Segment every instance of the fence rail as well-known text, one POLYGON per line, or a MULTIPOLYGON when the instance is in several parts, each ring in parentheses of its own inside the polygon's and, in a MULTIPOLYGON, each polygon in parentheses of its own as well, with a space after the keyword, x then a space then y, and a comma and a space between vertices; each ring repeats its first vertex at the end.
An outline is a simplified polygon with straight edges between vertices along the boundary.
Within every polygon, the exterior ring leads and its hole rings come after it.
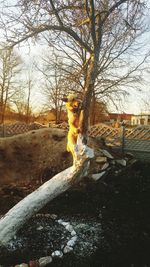
POLYGON ((36 123, 29 124, 23 123, 14 123, 16 124, 6 125, 0 125, 0 137, 7 137, 19 134, 25 133, 29 131, 39 129, 44 127, 43 125, 36 123))

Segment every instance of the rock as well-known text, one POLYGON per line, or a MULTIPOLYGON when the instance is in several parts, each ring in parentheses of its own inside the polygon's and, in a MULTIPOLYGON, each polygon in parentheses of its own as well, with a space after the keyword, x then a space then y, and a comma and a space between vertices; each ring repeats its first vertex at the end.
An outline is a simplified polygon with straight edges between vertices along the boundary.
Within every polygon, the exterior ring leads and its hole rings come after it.
POLYGON ((17 267, 28 267, 28 264, 24 263, 17 265, 14 266, 17 267))
POLYGON ((126 160, 124 159, 117 159, 116 162, 117 163, 124 167, 126 166, 126 160))
POLYGON ((71 232, 71 236, 75 236, 76 234, 76 232, 74 230, 71 232))
POLYGON ((57 219, 57 215, 55 214, 51 214, 50 217, 55 220, 57 219))
POLYGON ((69 246, 65 246, 63 251, 64 253, 65 254, 70 253, 73 249, 73 248, 69 246))
POLYGON ((34 260, 35 261, 29 261, 29 267, 38 267, 39 266, 38 261, 34 260))
POLYGON ((61 220, 60 218, 57 222, 60 224, 64 223, 63 222, 62 218, 61 220))
POLYGON ((107 162, 102 166, 101 170, 104 170, 108 168, 109 167, 109 163, 107 162))
POLYGON ((65 227, 71 224, 68 222, 62 222, 61 225, 63 225, 65 227))
POLYGON ((137 159, 131 159, 129 162, 130 165, 132 165, 136 163, 137 161, 137 159))
POLYGON ((114 158, 108 151, 103 149, 102 151, 104 155, 105 156, 110 159, 114 159, 114 158))
POLYGON ((77 236, 73 236, 67 243, 67 246, 72 247, 74 246, 77 240, 77 236))
POLYGON ((39 259, 39 267, 43 267, 52 262, 52 257, 50 256, 46 256, 48 257, 43 257, 39 259))
POLYGON ((67 229, 70 233, 74 230, 72 226, 73 225, 67 224, 65 228, 66 228, 66 231, 67 229))
POLYGON ((103 163, 107 162, 107 157, 103 157, 99 156, 100 157, 97 157, 95 161, 97 162, 95 163, 103 163))
POLYGON ((63 252, 59 250, 54 251, 51 255, 53 257, 57 257, 62 258, 63 256, 63 252))
POLYGON ((35 229, 39 231, 42 230, 43 230, 43 226, 40 226, 35 229))
POLYGON ((92 176, 93 180, 97 181, 98 180, 107 172, 105 171, 103 171, 103 172, 95 174, 92 174, 92 176))

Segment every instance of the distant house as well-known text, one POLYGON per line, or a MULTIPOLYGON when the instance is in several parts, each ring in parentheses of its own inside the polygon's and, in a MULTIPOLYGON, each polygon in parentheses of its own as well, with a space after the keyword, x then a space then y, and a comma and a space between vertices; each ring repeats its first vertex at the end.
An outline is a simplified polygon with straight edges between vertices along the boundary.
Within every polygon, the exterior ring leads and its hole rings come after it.
MULTIPOLYGON (((47 110, 43 112, 37 117, 36 116, 36 121, 43 124, 47 124, 51 122, 55 123, 56 121, 56 113, 55 109, 50 109, 52 110, 47 110)), ((62 113, 58 113, 59 119, 60 122, 65 121, 67 121, 67 115, 66 111, 62 109, 61 112, 62 113)))
POLYGON ((127 124, 127 125, 131 125, 131 119, 133 115, 134 114, 120 113, 109 113, 109 119, 110 123, 119 123, 123 122, 127 124))
POLYGON ((131 120, 131 125, 135 126, 138 125, 145 125, 150 126, 150 114, 141 114, 139 115, 132 115, 131 120))

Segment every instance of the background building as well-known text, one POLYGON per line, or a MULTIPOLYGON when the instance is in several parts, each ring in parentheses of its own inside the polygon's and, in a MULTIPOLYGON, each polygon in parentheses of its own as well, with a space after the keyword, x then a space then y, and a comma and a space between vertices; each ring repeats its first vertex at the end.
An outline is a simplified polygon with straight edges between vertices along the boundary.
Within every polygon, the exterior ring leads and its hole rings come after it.
POLYGON ((132 115, 131 120, 131 125, 135 126, 138 125, 145 125, 150 126, 150 114, 141 114, 139 115, 132 115))

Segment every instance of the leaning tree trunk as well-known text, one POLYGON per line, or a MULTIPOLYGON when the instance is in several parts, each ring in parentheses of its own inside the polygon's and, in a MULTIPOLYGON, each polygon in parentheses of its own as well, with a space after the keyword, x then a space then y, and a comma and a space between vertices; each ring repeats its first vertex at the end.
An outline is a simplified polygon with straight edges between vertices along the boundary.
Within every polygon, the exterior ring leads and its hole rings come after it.
POLYGON ((16 233, 23 225, 27 220, 35 214, 44 206, 50 201, 59 195, 67 190, 76 183, 80 181, 84 177, 87 175, 90 163, 90 158, 94 157, 93 150, 89 148, 82 145, 82 140, 79 135, 78 142, 78 150, 77 154, 78 160, 75 165, 61 172, 45 183, 39 188, 35 191, 30 194, 11 209, 5 216, 1 218, 0 223, 0 246, 7 246, 16 233), (82 154, 84 151, 84 155, 82 154))

